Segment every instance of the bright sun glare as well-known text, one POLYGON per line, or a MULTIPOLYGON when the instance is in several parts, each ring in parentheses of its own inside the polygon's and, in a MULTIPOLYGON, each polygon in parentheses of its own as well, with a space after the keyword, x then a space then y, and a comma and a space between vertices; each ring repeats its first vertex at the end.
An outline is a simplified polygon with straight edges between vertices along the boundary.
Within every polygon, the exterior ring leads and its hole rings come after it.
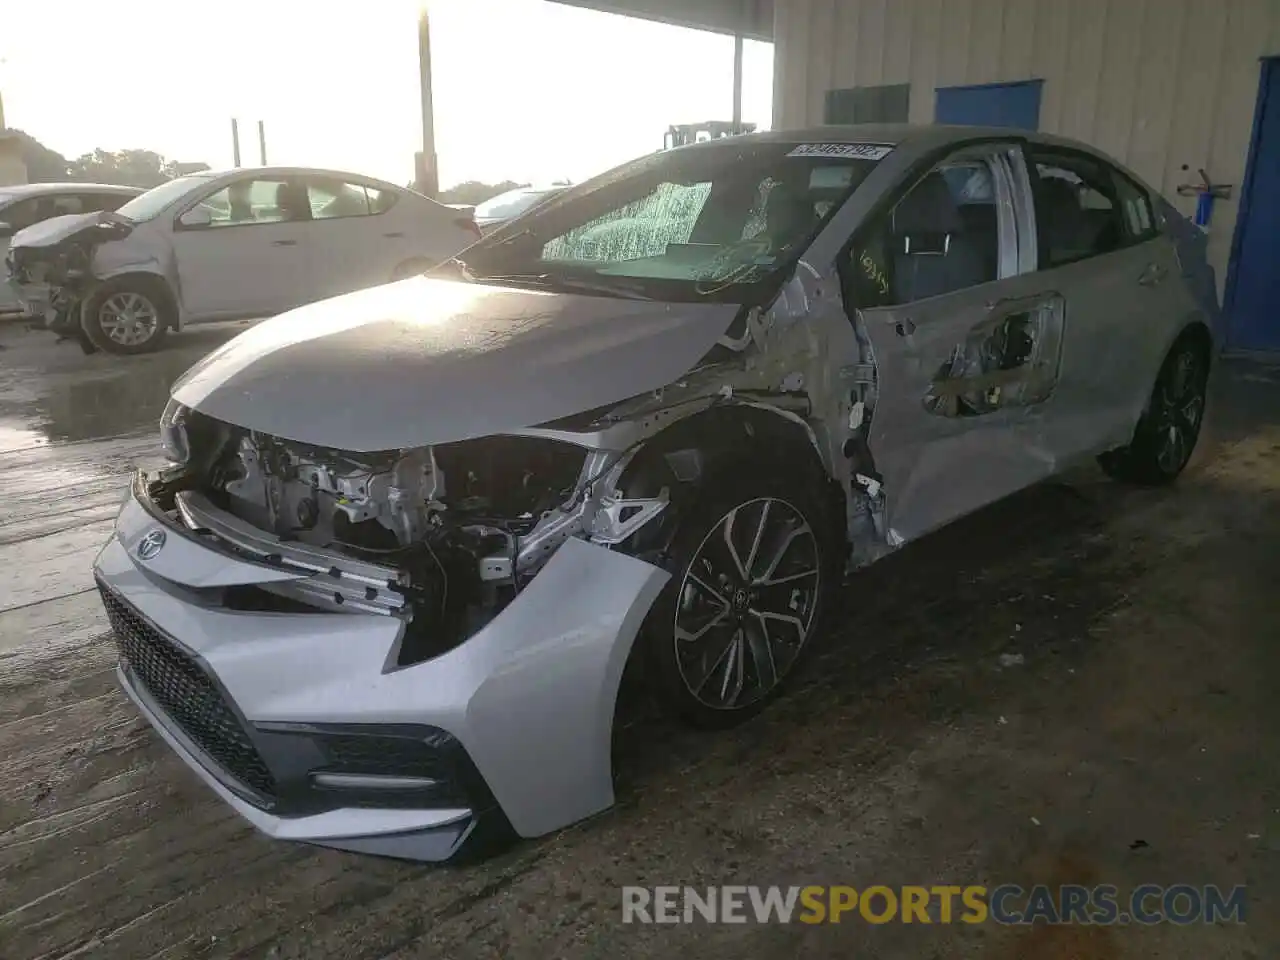
MULTIPOLYGON (((182 6, 166 0, 44 0, 34 3, 0 0, 0 81, 8 122, 69 157, 97 148, 149 148, 173 159, 231 166, 230 118, 239 118, 243 162, 258 162, 257 120, 265 120, 269 162, 334 167, 408 183, 421 136, 416 21, 421 0, 385 0, 361 5, 335 0, 223 0, 213 5, 182 6)), ((465 180, 576 181, 660 146, 668 124, 731 118, 732 38, 534 0, 430 0, 435 121, 441 185, 465 180)), ((744 119, 767 128, 771 112, 772 46, 748 41, 744 58, 744 119)))

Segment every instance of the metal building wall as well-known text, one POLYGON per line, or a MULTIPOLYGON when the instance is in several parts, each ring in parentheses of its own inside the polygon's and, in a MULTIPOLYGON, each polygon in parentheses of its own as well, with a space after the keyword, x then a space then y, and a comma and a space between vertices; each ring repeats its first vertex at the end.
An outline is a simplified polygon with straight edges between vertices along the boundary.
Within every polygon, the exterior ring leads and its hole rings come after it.
POLYGON ((1280 0, 775 0, 774 127, 781 128, 820 124, 827 89, 879 84, 911 83, 911 122, 932 123, 936 87, 1044 78, 1039 129, 1087 141, 1118 157, 1190 214, 1195 200, 1175 196, 1175 188, 1203 166, 1214 181, 1233 184, 1233 199, 1216 204, 1211 228, 1210 255, 1223 283, 1247 154, 1263 55, 1280 55, 1280 0))

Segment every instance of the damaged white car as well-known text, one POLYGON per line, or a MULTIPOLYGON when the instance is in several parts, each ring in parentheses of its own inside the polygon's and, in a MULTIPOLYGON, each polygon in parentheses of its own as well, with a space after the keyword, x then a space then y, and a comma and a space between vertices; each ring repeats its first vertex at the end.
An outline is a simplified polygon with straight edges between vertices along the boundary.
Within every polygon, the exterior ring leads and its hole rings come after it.
POLYGON ((1218 314, 1201 235, 1131 173, 1079 143, 994 129, 869 127, 741 136, 648 156, 575 188, 485 239, 438 272, 300 308, 245 332, 195 366, 176 384, 160 430, 171 468, 137 480, 95 570, 120 650, 119 681, 164 738, 226 802, 269 835, 357 851, 436 861, 513 836, 538 837, 612 805, 611 732, 620 677, 631 662, 672 710, 697 725, 733 724, 760 711, 796 669, 845 573, 986 503, 1096 456, 1113 476, 1144 483, 1170 482, 1186 465, 1200 429, 1218 314))

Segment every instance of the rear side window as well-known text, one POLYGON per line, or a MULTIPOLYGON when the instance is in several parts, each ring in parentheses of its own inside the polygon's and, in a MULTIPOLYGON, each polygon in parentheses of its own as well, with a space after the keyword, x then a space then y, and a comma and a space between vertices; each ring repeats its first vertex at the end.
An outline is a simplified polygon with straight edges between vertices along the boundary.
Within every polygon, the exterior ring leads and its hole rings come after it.
POLYGON ((1157 225, 1148 193, 1111 165, 1087 154, 1056 150, 1051 152, 1037 151, 1032 153, 1041 268, 1049 268, 1110 253, 1155 236, 1157 225))
POLYGON ((1117 197, 1122 211, 1126 236, 1130 242, 1141 242, 1156 236, 1158 229, 1150 196, 1146 190, 1118 171, 1114 171, 1117 197))

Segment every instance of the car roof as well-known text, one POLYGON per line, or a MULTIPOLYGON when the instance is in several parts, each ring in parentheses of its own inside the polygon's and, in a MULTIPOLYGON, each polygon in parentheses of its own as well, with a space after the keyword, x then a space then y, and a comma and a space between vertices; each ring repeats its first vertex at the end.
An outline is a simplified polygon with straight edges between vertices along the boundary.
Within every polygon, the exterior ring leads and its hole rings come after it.
POLYGON ((86 191, 127 195, 136 195, 144 192, 144 188, 129 186, 83 182, 41 182, 4 186, 0 186, 0 196, 13 199, 27 197, 72 192, 82 192, 86 191))
POLYGON ((1153 193, 1159 192, 1116 158, 1085 142, 1052 134, 1009 127, 896 123, 884 124, 837 125, 765 131, 702 141, 667 152, 731 149, 735 143, 834 143, 875 144, 895 147, 892 156, 894 166, 903 169, 928 156, 959 147, 968 142, 988 140, 1024 141, 1045 146, 1066 148, 1092 155, 1119 169, 1136 182, 1143 184, 1153 193))
MULTIPOLYGON (((353 171, 345 171, 322 168, 291 166, 243 166, 217 170, 201 171, 186 176, 212 179, 247 174, 262 176, 314 176, 344 180, 355 179, 387 184, 391 186, 397 186, 380 178, 353 171)), ((402 190, 407 188, 397 187, 402 190)))
POLYGON ((1065 146, 1094 153, 1099 151, 1085 143, 1054 135, 1008 127, 939 124, 886 123, 882 124, 830 125, 796 129, 772 130, 704 141, 677 149, 699 149, 722 147, 738 142, 791 143, 860 143, 912 147, 913 151, 928 152, 969 141, 989 139, 1022 140, 1065 146))

